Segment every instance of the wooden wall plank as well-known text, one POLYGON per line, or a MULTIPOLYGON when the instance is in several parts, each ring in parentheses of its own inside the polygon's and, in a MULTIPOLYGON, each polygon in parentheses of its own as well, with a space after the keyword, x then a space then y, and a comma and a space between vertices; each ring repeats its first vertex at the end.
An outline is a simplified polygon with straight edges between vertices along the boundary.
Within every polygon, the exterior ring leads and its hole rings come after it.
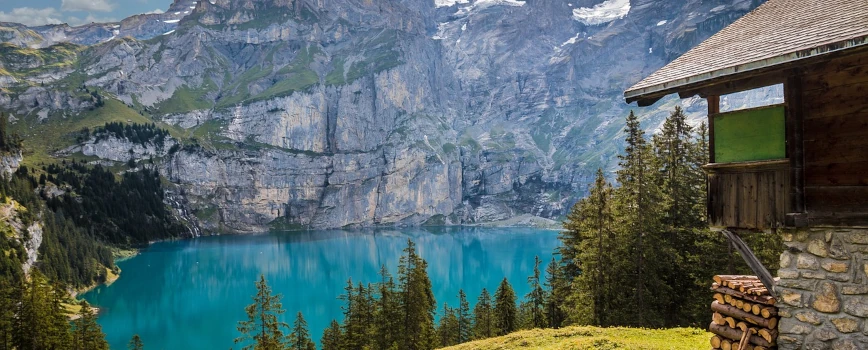
POLYGON ((805 140, 827 139, 830 137, 840 137, 859 136, 864 137, 868 136, 868 98, 865 98, 865 111, 861 113, 817 118, 812 118, 804 120, 804 134, 805 140))
POLYGON ((827 213, 842 212, 868 212, 868 186, 812 186, 805 188, 806 204, 809 212, 827 213))
POLYGON ((868 186, 868 159, 861 161, 854 161, 845 163, 839 162, 834 163, 830 162, 823 163, 823 162, 810 163, 806 165, 805 172, 806 176, 805 180, 806 186, 868 186))
POLYGON ((847 163, 868 160, 868 137, 828 137, 804 142, 805 152, 805 164, 823 163, 827 164, 832 163, 847 163))
POLYGON ((789 169, 785 167, 760 171, 713 173, 708 174, 708 180, 709 188, 708 201, 709 222, 711 226, 751 229, 765 229, 778 227, 784 220, 789 209, 789 169))
POLYGON ((832 69, 824 71, 807 71, 803 79, 805 91, 826 90, 846 85, 861 83, 868 83, 868 63, 861 65, 843 65, 837 66, 832 69))
POLYGON ((853 95, 841 93, 841 95, 825 97, 814 95, 806 96, 805 99, 816 99, 817 102, 808 103, 804 106, 803 111, 806 119, 821 118, 840 116, 845 116, 864 115, 868 104, 863 96, 853 95))

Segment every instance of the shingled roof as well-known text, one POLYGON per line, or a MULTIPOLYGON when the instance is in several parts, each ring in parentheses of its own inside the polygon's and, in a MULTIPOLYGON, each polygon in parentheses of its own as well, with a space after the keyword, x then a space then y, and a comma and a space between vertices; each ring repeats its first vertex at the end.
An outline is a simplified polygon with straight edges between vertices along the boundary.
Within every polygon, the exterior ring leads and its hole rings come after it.
POLYGON ((627 90, 625 96, 628 102, 644 99, 655 100, 667 94, 714 79, 770 67, 847 49, 868 45, 868 0, 770 0, 627 90))

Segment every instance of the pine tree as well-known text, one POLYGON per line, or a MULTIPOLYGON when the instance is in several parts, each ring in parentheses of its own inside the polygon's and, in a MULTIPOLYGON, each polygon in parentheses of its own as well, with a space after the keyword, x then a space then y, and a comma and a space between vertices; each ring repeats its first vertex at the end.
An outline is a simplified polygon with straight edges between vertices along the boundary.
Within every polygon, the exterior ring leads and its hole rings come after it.
POLYGON ((539 256, 535 256, 533 275, 528 278, 528 283, 530 286, 531 290, 525 297, 527 305, 529 309, 529 328, 545 328, 547 324, 545 314, 545 304, 546 294, 541 284, 540 277, 541 272, 540 267, 541 261, 539 256))
POLYGON ((344 319, 342 332, 343 348, 354 349, 360 349, 366 346, 370 339, 368 330, 371 323, 367 320, 371 319, 369 314, 370 306, 367 289, 360 283, 356 289, 353 284, 352 280, 349 279, 345 288, 345 294, 340 297, 347 304, 343 307, 344 319))
POLYGON ((418 350, 435 348, 436 343, 436 334, 434 326, 434 315, 436 304, 433 294, 430 280, 427 274, 427 262, 417 255, 414 242, 408 239, 408 245, 399 261, 398 272, 399 289, 401 296, 401 305, 404 320, 402 349, 418 350))
POLYGON ((495 336, 495 327, 493 313, 493 306, 491 297, 488 291, 484 287, 474 307, 473 316, 473 326, 472 331, 474 339, 483 339, 495 336))
POLYGON ((471 330, 472 320, 471 311, 463 289, 459 289, 459 307, 456 311, 458 334, 457 342, 460 344, 471 340, 472 334, 471 330))
POLYGON ((52 347, 52 338, 54 323, 51 317, 52 312, 51 307, 51 288, 46 279, 38 270, 33 270, 28 281, 22 291, 22 296, 15 313, 17 316, 14 327, 14 342, 17 349, 48 349, 52 347))
POLYGON ((619 278, 611 265, 615 263, 614 256, 626 254, 622 245, 616 243, 617 238, 613 229, 613 189, 606 180, 601 169, 597 169, 595 183, 589 190, 589 195, 578 202, 572 209, 565 226, 574 231, 578 244, 574 249, 578 252, 581 274, 573 279, 571 292, 567 297, 565 303, 569 311, 569 318, 573 323, 603 325, 609 325, 609 315, 611 295, 618 293, 616 285, 611 283, 611 279, 619 278))
POLYGON ((272 290, 268 285, 264 275, 260 275, 260 279, 256 284, 257 294, 252 298, 254 302, 246 307, 247 320, 238 322, 237 329, 242 335, 234 340, 235 344, 248 343, 241 349, 248 350, 276 350, 285 348, 287 341, 284 331, 289 326, 284 322, 279 321, 278 317, 284 313, 280 300, 282 295, 272 295, 272 290))
POLYGON ((296 319, 293 325, 292 331, 289 336, 289 349, 294 350, 315 350, 315 344, 310 338, 308 331, 308 327, 302 313, 298 311, 296 319))
POLYGON ((549 292, 549 296, 546 300, 545 307, 545 313, 547 321, 547 326, 551 328, 560 328, 566 317, 563 307, 566 299, 570 291, 568 281, 563 277, 561 265, 553 257, 546 269, 546 276, 545 285, 549 292))
POLYGON ((143 350, 144 348, 143 342, 138 334, 135 334, 131 339, 128 344, 127 346, 129 350, 143 350))
POLYGON ((16 306, 20 304, 22 288, 15 288, 13 284, 21 281, 13 281, 5 279, 0 279, 0 349, 5 350, 11 350, 14 346, 13 338, 14 334, 14 324, 16 306))
POLYGON ((517 330, 517 317, 516 296, 513 289, 506 278, 504 278, 495 293, 495 305, 493 311, 497 335, 505 335, 517 330))
POLYGON ((96 316, 89 304, 85 301, 80 301, 80 308, 79 317, 73 321, 73 349, 80 350, 106 350, 109 348, 104 335, 99 325, 96 321, 96 316))
POLYGON ((624 242, 632 251, 626 255, 634 258, 632 265, 632 278, 616 282, 632 291, 632 297, 615 300, 629 300, 629 307, 614 315, 613 323, 629 325, 662 326, 666 317, 657 307, 667 307, 671 289, 657 277, 664 272, 657 269, 667 266, 662 258, 672 252, 653 245, 661 241, 662 230, 661 219, 663 215, 660 204, 663 200, 660 188, 658 165, 650 146, 645 138, 638 119, 632 111, 627 118, 626 133, 626 146, 623 154, 618 156, 620 168, 617 172, 617 180, 620 186, 615 192, 615 208, 617 219, 616 225, 624 242))
POLYGON ((321 339, 321 344, 322 350, 339 350, 344 349, 342 345, 343 343, 341 328, 336 320, 332 320, 328 328, 324 329, 323 335, 321 339))
POLYGON ((379 349, 388 349, 392 347, 397 347, 400 339, 401 318, 402 314, 398 298, 395 282, 384 264, 380 271, 380 282, 376 285, 377 291, 376 306, 374 311, 373 338, 374 348, 379 349))
POLYGON ((437 331, 440 341, 440 347, 446 347, 451 346, 459 343, 458 318, 456 314, 456 310, 444 303, 443 311, 437 331))
MULTIPOLYGON (((48 341, 49 348, 60 349, 66 349, 71 347, 72 339, 69 327, 69 316, 63 304, 66 300, 65 288, 61 284, 57 283, 48 291, 51 293, 51 303, 49 306, 49 317, 51 326, 50 329, 46 330, 49 334, 48 341)), ((98 334, 94 333, 94 337, 97 337, 104 342, 104 336, 97 324, 98 334)), ((101 344, 98 340, 96 344, 101 344)))

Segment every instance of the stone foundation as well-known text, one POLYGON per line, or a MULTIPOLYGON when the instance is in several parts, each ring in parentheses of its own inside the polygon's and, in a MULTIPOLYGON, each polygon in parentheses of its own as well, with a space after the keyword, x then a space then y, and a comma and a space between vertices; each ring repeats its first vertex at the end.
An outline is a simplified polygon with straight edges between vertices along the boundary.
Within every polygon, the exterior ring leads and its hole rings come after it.
POLYGON ((780 280, 776 288, 779 298, 777 305, 780 309, 779 337, 778 342, 780 349, 820 349, 849 350, 868 349, 868 229, 810 228, 806 229, 792 229, 783 231, 782 236, 787 249, 781 256, 778 274, 780 280))

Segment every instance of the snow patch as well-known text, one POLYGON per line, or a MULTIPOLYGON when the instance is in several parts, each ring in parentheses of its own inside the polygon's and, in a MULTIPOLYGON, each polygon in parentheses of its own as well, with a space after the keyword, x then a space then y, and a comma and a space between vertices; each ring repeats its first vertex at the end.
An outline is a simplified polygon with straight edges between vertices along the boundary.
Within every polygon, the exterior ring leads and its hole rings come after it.
POLYGON ((669 21, 665 20, 663 20, 659 22, 658 21, 657 26, 661 26, 666 24, 669 21))
POLYGON ((178 15, 181 13, 179 12, 174 12, 174 15, 178 15))
POLYGON ((461 28, 462 31, 465 31, 467 29, 467 25, 468 24, 464 23, 461 28))
POLYGON ((175 32, 174 28, 173 30, 171 30, 161 35, 167 35, 171 34, 175 32))
POLYGON ((189 6, 190 9, 194 9, 197 7, 193 6, 189 6))
POLYGON ((566 41, 560 45, 560 47, 564 47, 566 45, 571 44, 575 44, 579 38, 579 37, 581 34, 582 33, 577 33, 575 36, 566 41))
POLYGON ((464 4, 469 3, 469 0, 434 0, 435 6, 436 7, 449 7, 458 4, 464 4))
POLYGON ((185 11, 184 13, 185 15, 190 13, 190 11, 185 11))
POLYGON ((653 52, 653 48, 649 48, 649 54, 652 54, 653 52))
POLYGON ((511 0, 476 0, 473 5, 479 8, 484 8, 497 5, 503 5, 520 7, 525 5, 525 1, 511 0))
POLYGON ((629 13, 630 7, 630 0, 607 0, 602 3, 598 4, 591 8, 584 7, 573 10, 573 17, 574 19, 587 25, 599 25, 611 22, 624 17, 629 13))
POLYGON ((727 7, 725 5, 722 5, 715 7, 710 10, 710 12, 718 12, 723 10, 727 7))
POLYGON ((172 20, 165 20, 162 22, 167 23, 177 23, 181 20, 179 19, 174 19, 172 20))

